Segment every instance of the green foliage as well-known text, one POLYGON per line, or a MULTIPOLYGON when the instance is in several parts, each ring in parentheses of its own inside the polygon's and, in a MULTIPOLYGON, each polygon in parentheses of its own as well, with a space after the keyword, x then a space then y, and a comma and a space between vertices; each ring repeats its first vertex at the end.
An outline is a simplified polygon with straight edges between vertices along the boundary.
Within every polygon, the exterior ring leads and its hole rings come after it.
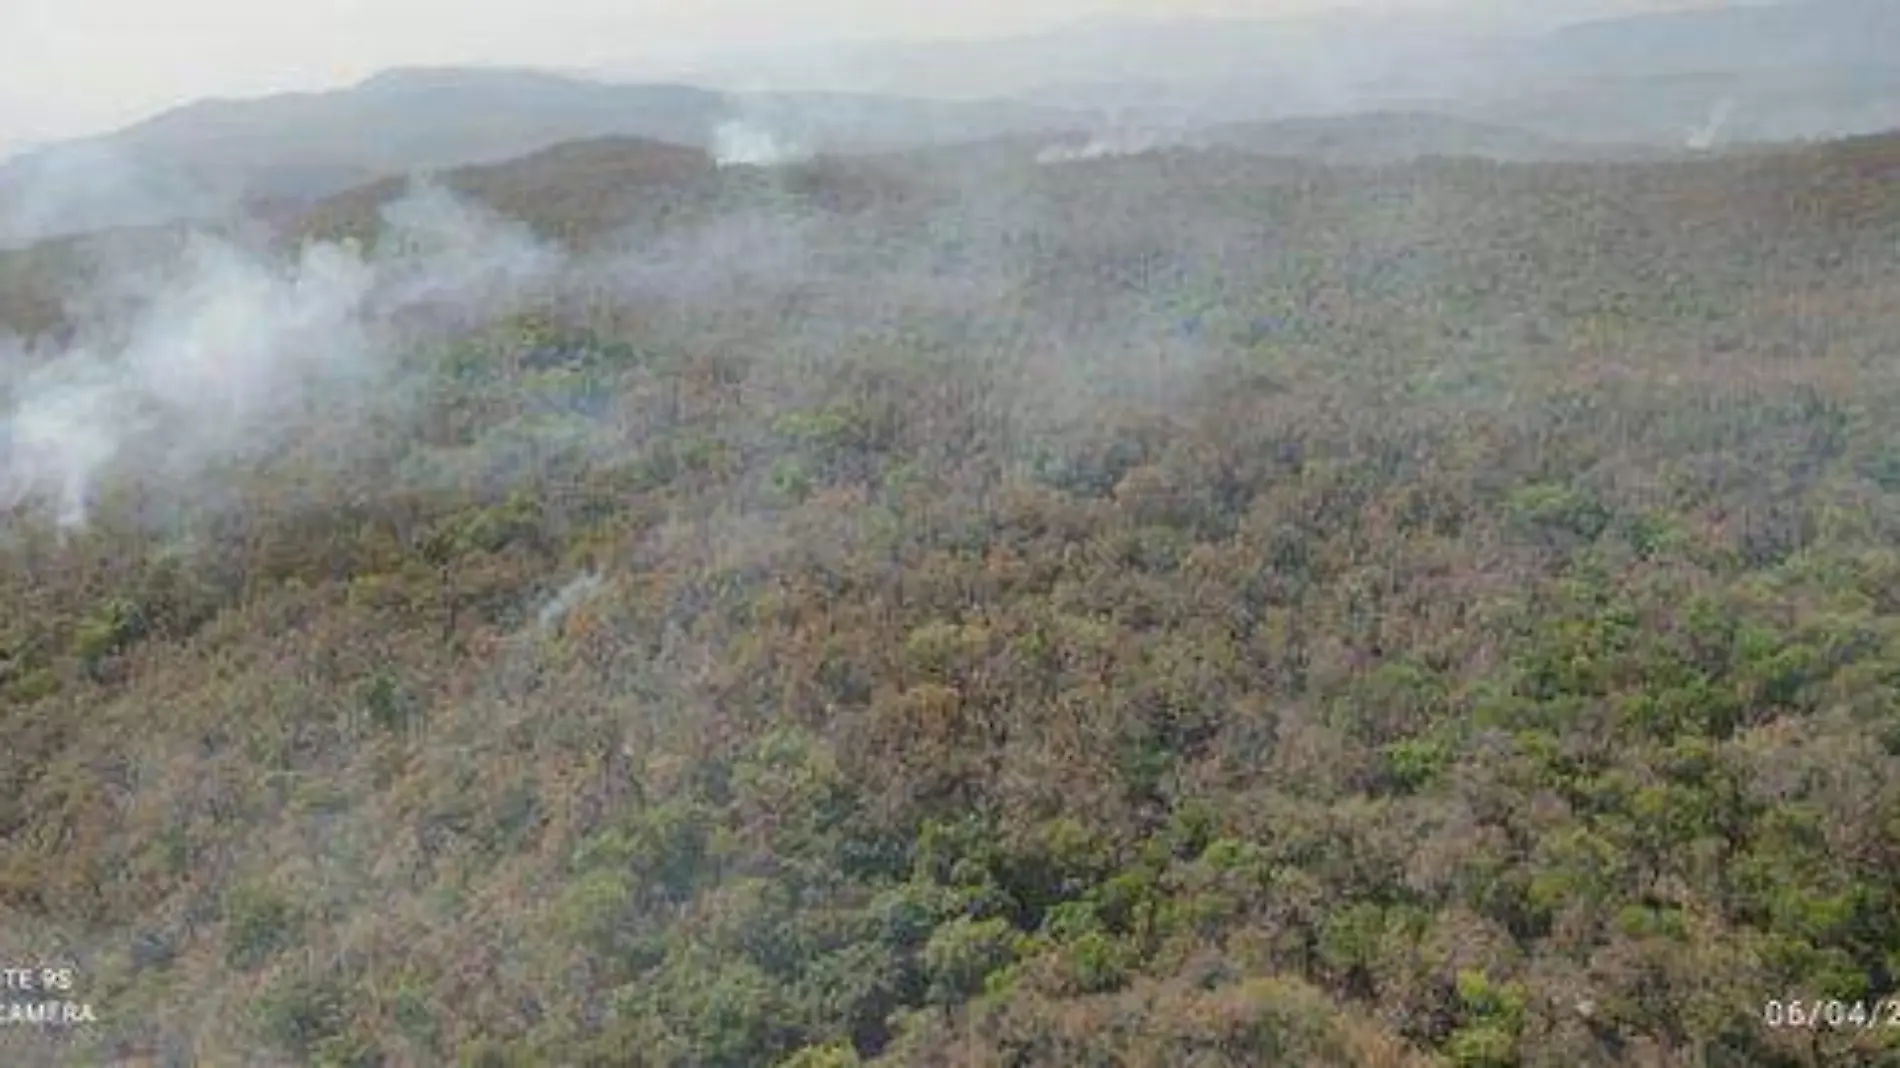
POLYGON ((87 666, 93 666, 105 658, 121 651, 142 637, 147 627, 140 606, 125 598, 111 598, 96 608, 81 621, 73 633, 73 651, 87 666))
POLYGON ((969 917, 958 917, 938 927, 923 948, 922 959, 929 1001, 941 1005, 950 1005, 983 991, 994 975, 1015 961, 1018 936, 1006 921, 999 918, 976 920, 969 917))
POLYGON ((1640 557, 1653 558, 1683 552, 1692 545, 1691 535, 1679 519, 1666 513, 1650 511, 1629 518, 1624 527, 1624 535, 1631 547, 1640 557))
POLYGON ((563 888, 557 910, 564 939, 575 946, 591 946, 604 955, 612 954, 619 946, 630 905, 634 901, 637 884, 634 874, 627 871, 608 868, 580 873, 563 888))
POLYGON ((1099 994, 1111 992, 1123 986, 1138 960, 1137 955, 1131 947, 1100 931, 1091 931, 1076 938, 1065 948, 1074 989, 1083 994, 1099 994))
POLYGON ((925 678, 940 681, 952 681, 970 668, 986 649, 989 637, 987 630, 979 626, 958 624, 945 621, 933 621, 913 629, 905 639, 904 652, 908 666, 925 678))
POLYGON ((280 975, 254 1002, 255 1021, 260 1037, 272 1047, 294 1056, 309 1057, 336 1050, 348 1027, 348 1000, 340 987, 332 981, 290 969, 280 975))
POLYGON ((779 1063, 777 1068, 858 1068, 862 1063, 855 1050, 847 1044, 834 1043, 821 1046, 812 1046, 802 1049, 779 1063))
POLYGON ((1463 1068, 1505 1068, 1520 1063, 1517 1052, 1518 1036, 1525 1023, 1526 1000, 1523 988, 1516 983, 1496 984, 1480 971, 1463 970, 1456 977, 1457 993, 1464 1021, 1447 1039, 1446 1050, 1453 1063, 1463 1068))
POLYGON ((672 982, 652 994, 654 1007, 708 1065, 739 1066, 773 1063, 793 1040, 785 1022, 787 1015, 782 1007, 784 991, 758 968, 734 961, 697 974, 682 970, 665 973, 672 982))
POLYGON ((301 938, 303 915, 294 902, 269 887, 257 885, 240 885, 228 894, 224 903, 225 925, 225 961, 231 967, 242 970, 255 969, 280 953, 295 946, 301 938))
POLYGON ((416 704, 403 690, 400 682, 392 671, 383 668, 361 684, 358 699, 361 708, 372 724, 382 730, 400 734, 410 727, 419 714, 416 704))
POLYGON ((1329 967, 1342 971, 1370 968, 1376 963, 1387 926, 1383 908, 1369 902, 1360 902, 1333 914, 1327 918, 1320 932, 1318 949, 1321 957, 1329 967))
POLYGON ((425 538, 422 549, 424 557, 433 563, 444 564, 468 555, 497 553, 514 544, 538 544, 542 531, 543 509, 533 496, 524 491, 511 494, 505 501, 492 506, 458 514, 442 524, 425 538))
POLYGON ((1511 495, 1506 505, 1510 515, 1525 528, 1550 536, 1567 536, 1587 543, 1595 540, 1607 529, 1613 516, 1610 510, 1588 493, 1573 487, 1546 483, 1528 486, 1511 495))
POLYGON ((1497 1025, 1485 1023, 1463 1026, 1453 1032, 1446 1045, 1446 1051, 1452 1063, 1460 1068, 1509 1068, 1520 1063, 1516 1054, 1516 1037, 1497 1025))
POLYGON ((521 1051, 516 1044, 490 1040, 473 1040, 462 1047, 457 1056, 457 1064, 462 1068, 527 1068, 534 1063, 532 1057, 521 1051))
POLYGON ((1445 743, 1423 739, 1409 739, 1388 745, 1382 750, 1387 775, 1396 791, 1403 793, 1415 793, 1438 779, 1452 763, 1454 755, 1445 743))
POLYGON ((770 483, 774 491, 786 502, 795 504, 801 502, 813 492, 816 482, 805 462, 796 457, 787 456, 780 459, 774 464, 770 474, 770 483))
POLYGON ((62 682, 49 666, 26 668, 15 673, 9 673, 0 692, 9 703, 29 704, 46 699, 58 693, 62 682))
MULTIPOLYGON (((1211 152, 1035 169, 1005 231, 932 226, 933 175, 832 160, 780 176, 680 157, 663 177, 610 162, 512 187, 493 172, 471 179, 554 235, 590 235, 617 196, 660 243, 747 209, 808 213, 811 277, 702 286, 703 263, 660 299, 602 287, 424 347, 345 420, 292 428, 218 472, 215 508, 107 479, 84 531, 55 532, 20 501, 0 546, 0 911, 57 942, 133 946, 100 959, 111 998, 208 1063, 837 1066, 863 1064, 1509 1065, 1861 1063, 1882 1054, 1873 1036, 1767 1029, 1739 1010, 1773 991, 1849 1000, 1893 998, 1900 965, 1900 484, 1888 414, 1899 405, 1900 280, 1882 243, 1900 218, 1881 141, 1702 168, 1502 168, 1467 160, 1329 172, 1211 152), (535 614, 578 570, 610 577, 599 598, 547 628, 535 614), (242 1034, 203 1030, 185 999, 235 1004, 254 994, 242 1034), (958 281, 989 249, 1026 268, 983 296, 958 281)), ((72 1037, 75 1064, 112 1061, 111 1030, 72 1037)))
POLYGON ((405 1037, 426 1049, 434 1048, 440 1035, 439 1010, 432 1002, 429 992, 419 982, 401 982, 388 994, 390 1015, 405 1037))
POLYGON ((863 435, 851 412, 839 409, 821 411, 790 413, 779 418, 773 426, 774 433, 795 445, 832 449, 841 448, 858 441, 863 435))
POLYGON ((631 873, 637 886, 676 900, 687 896, 694 884, 706 874, 703 868, 711 845, 711 829, 701 808, 683 799, 628 814, 621 825, 604 830, 584 841, 572 860, 575 872, 618 871, 631 873))

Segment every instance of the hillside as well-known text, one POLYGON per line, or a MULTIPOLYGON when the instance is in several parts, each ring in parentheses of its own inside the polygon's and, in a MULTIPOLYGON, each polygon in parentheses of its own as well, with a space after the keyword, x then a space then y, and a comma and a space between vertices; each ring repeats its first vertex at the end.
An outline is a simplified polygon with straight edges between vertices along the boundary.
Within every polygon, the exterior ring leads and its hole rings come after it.
POLYGON ((1523 39, 1523 33, 1501 33, 1481 20, 1465 21, 1449 14, 1347 13, 1325 15, 1267 15, 1263 17, 1139 16, 1088 18, 1046 30, 1002 37, 937 41, 878 40, 749 54, 729 60, 714 57, 680 68, 674 76, 694 83, 748 90, 839 91, 915 94, 957 99, 1009 96, 1091 111, 1104 103, 1102 94, 1139 105, 1152 98, 1121 91, 1132 83, 1153 90, 1215 84, 1244 89, 1255 97, 1253 118, 1279 104, 1300 114, 1327 96, 1326 83, 1345 88, 1408 68, 1425 84, 1437 85, 1449 61, 1480 56, 1523 39), (1259 95, 1278 90, 1280 99, 1259 95))
POLYGON ((599 85, 541 74, 500 71, 392 71, 345 90, 190 104, 99 139, 51 145, 0 165, 0 243, 17 245, 66 233, 226 215, 248 200, 309 202, 379 177, 511 158, 572 139, 622 134, 701 144, 727 107, 720 94, 681 87, 599 85))
POLYGON ((850 94, 723 93, 679 85, 608 83, 530 71, 467 69, 397 69, 341 90, 192 103, 101 138, 46 146, 0 164, 0 247, 74 232, 227 215, 246 202, 307 203, 376 179, 507 160, 576 140, 631 137, 715 150, 728 127, 767 136, 803 151, 873 151, 1067 127, 1076 117, 1052 108, 1003 102, 945 102, 850 94))
MULTIPOLYGON (((1846 1006, 1895 996, 1900 964, 1900 431, 1900 137, 1875 137, 1719 159, 1507 165, 1471 159, 1346 168, 1239 152, 1171 150, 1050 167, 1001 148, 961 170, 942 152, 722 169, 700 150, 628 137, 341 196, 302 218, 303 251, 206 240, 137 254, 65 244, 0 261, 59 307, 55 337, 0 353, 0 958, 72 967, 99 1024, 69 1032, 0 1027, 5 1064, 648 1065, 1804 1066, 1892 1062, 1900 1028, 1854 1025, 1846 1006), (1842 1001, 1841 1026, 1783 1026, 1792 999, 1842 1001)), ((3 304, 0 326, 31 335, 48 314, 3 304)))
POLYGON ((1720 3, 1564 24, 1561 5, 1486 5, 1486 13, 1459 18, 1452 7, 1427 13, 1351 9, 1328 15, 1249 18, 1099 18, 1035 34, 957 42, 874 42, 684 66, 677 76, 700 85, 849 90, 968 98, 1005 95, 1085 113, 1117 115, 1131 124, 1195 127, 1380 112, 1429 112, 1528 130, 1552 139, 1679 148, 1719 105, 1731 111, 1729 137, 1741 141, 1846 136, 1900 127, 1900 80, 1887 43, 1900 36, 1900 7, 1884 0, 1786 0, 1780 3, 1720 3))
POLYGON ((1556 29, 1532 51, 1531 60, 1553 66, 1552 74, 1575 77, 1631 76, 1652 77, 1686 73, 1809 70, 1826 67, 1859 72, 1891 71, 1891 57, 1885 43, 1900 37, 1900 9, 1882 0, 1798 0, 1789 2, 1716 6, 1595 20, 1556 29))
POLYGON ((726 107, 720 94, 684 86, 606 85, 534 72, 423 69, 388 71, 344 90, 195 103, 162 114, 110 137, 111 143, 125 152, 208 175, 232 175, 244 182, 253 169, 277 173, 294 165, 345 167, 380 175, 500 160, 576 138, 621 134, 700 144, 726 107))
POLYGON ((228 217, 249 203, 302 204, 381 178, 506 160, 574 140, 631 137, 699 147, 731 160, 875 153, 1077 131, 1163 130, 1171 143, 1271 143, 1269 151, 1358 164, 1437 153, 1513 160, 1635 158, 1719 145, 1846 136, 1900 128, 1900 67, 1887 60, 1885 42, 1900 34, 1900 8, 1880 0, 1813 0, 1650 14, 1567 25, 1534 11, 1482 17, 1348 13, 1312 17, 1095 19, 1035 34, 988 40, 864 42, 811 52, 757 54, 693 65, 657 82, 651 69, 596 78, 502 68, 396 69, 334 91, 194 102, 99 138, 47 145, 0 159, 0 248, 88 230, 228 217), (1386 138, 1413 147, 1387 151, 1386 138))
POLYGON ((1251 151, 1345 165, 1375 165, 1433 156, 1478 158, 1507 162, 1634 159, 1663 154, 1641 145, 1620 146, 1562 141, 1515 128, 1423 112, 1377 112, 1358 115, 1216 125, 1190 135, 1191 143, 1240 147, 1251 151))

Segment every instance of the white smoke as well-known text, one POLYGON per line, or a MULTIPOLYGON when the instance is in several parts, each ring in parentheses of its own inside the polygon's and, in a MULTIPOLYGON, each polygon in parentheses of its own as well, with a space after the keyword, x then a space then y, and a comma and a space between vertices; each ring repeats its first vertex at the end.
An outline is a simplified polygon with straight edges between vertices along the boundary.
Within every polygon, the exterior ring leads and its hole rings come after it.
POLYGON ((154 225, 177 219, 209 220, 228 216, 236 201, 228 190, 219 190, 180 171, 150 165, 103 141, 69 143, 7 153, 0 149, 0 247, 24 247, 49 238, 113 228, 154 225))
POLYGON ((1695 151, 1706 151, 1716 144, 1732 115, 1735 102, 1729 98, 1722 98, 1713 105, 1708 119, 1704 125, 1691 131, 1686 141, 1686 148, 1695 151))
POLYGON ((408 196, 385 207, 382 214, 389 231, 384 238, 392 253, 382 265, 384 305, 395 309, 443 303, 483 309, 503 300, 524 301, 543 294, 558 276, 562 255, 537 241, 525 226, 502 218, 484 208, 459 199, 440 186, 422 182, 408 196))
POLYGON ((1082 145, 1066 144, 1051 145, 1039 152, 1036 158, 1039 164, 1047 165, 1144 154, 1162 150, 1171 146, 1171 140, 1156 132, 1135 130, 1118 130, 1094 135, 1082 145))
POLYGON ((809 158, 810 154, 805 148, 777 137, 770 131, 752 123, 741 120, 732 120, 720 124, 713 132, 713 156, 717 165, 722 167, 740 165, 768 167, 797 162, 809 158))
POLYGON ((541 608, 537 617, 537 623, 540 630, 549 631, 561 624, 571 612, 598 594, 604 585, 604 578, 597 572, 588 572, 577 577, 566 584, 551 601, 541 608))
POLYGON ((552 278, 556 258, 524 233, 425 186, 389 207, 384 216, 391 238, 374 258, 350 246, 310 243, 288 263, 218 238, 195 234, 158 270, 120 271, 102 284, 132 307, 121 322, 79 324, 76 341, 54 351, 19 342, 0 344, 0 510, 45 500, 63 530, 84 525, 96 490, 109 473, 180 491, 220 462, 245 459, 284 444, 300 428, 310 428, 319 411, 342 411, 377 396, 376 385, 392 370, 397 320, 422 311, 464 321, 505 312, 510 296, 531 297, 536 279, 552 278))
POLYGON ((58 524, 64 529, 83 524, 89 482, 94 474, 116 454, 120 413, 113 410, 115 397, 110 370, 88 354, 74 354, 55 372, 38 376, 24 384, 34 400, 15 411, 5 427, 7 432, 0 458, 0 504, 10 509, 36 490, 52 496, 58 524))

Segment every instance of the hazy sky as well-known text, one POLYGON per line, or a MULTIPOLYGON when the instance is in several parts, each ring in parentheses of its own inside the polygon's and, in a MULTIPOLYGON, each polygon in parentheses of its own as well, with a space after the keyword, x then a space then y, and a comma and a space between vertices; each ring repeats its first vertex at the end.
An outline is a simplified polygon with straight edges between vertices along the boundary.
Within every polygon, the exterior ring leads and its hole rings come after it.
POLYGON ((1699 5, 1693 0, 1568 0, 1533 4, 1528 0, 1206 0, 977 0, 915 5, 878 0, 289 0, 0 0, 0 151, 18 143, 110 129, 196 97, 249 95, 345 84, 392 65, 480 62, 567 67, 670 61, 710 50, 855 37, 917 37, 1003 34, 1107 13, 1293 15, 1331 9, 1564 9, 1582 14, 1614 9, 1699 5))

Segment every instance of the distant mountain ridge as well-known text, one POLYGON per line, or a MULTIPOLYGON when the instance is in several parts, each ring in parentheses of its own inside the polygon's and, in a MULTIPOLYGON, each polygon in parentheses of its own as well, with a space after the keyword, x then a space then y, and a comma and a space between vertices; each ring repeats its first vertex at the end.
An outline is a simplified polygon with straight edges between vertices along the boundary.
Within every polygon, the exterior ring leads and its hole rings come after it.
POLYGON ((892 42, 749 58, 744 66, 682 68, 678 75, 698 84, 927 92, 954 98, 1003 94, 1072 109, 1210 124, 1382 111, 1430 112, 1531 129, 1548 137, 1682 146, 1726 97, 1737 139, 1775 139, 1870 133, 1900 125, 1900 64, 1891 57, 1900 36, 1900 4, 1889 0, 1807 0, 1619 16, 1545 28, 1525 15, 1508 22, 1347 13, 1308 19, 1111 19, 995 40, 931 44, 892 42))
POLYGON ((1334 164, 1393 164, 1425 156, 1463 156, 1506 162, 1543 162, 1646 158, 1663 154, 1660 150, 1636 145, 1606 146, 1560 140, 1520 128, 1425 112, 1383 111, 1345 116, 1285 119, 1266 122, 1220 124, 1194 133, 1193 143, 1236 147, 1258 153, 1284 155, 1334 164))
POLYGON ((573 141, 629 136, 716 152, 729 142, 782 153, 903 151, 1020 137, 1118 138, 1126 130, 1152 130, 1170 144, 1218 143, 1325 160, 1381 160, 1421 154, 1470 154, 1502 159, 1596 158, 1614 153, 1703 150, 1724 144, 1853 135, 1900 127, 1900 66, 1887 55, 1900 36, 1900 1, 1817 0, 1605 19, 1539 32, 1417 17, 1334 16, 1302 20, 1098 19, 1061 30, 994 40, 852 46, 809 61, 835 74, 830 84, 798 74, 797 59, 754 58, 743 68, 633 84, 516 68, 424 68, 389 70, 343 90, 191 103, 103 137, 33 148, 0 160, 0 247, 56 234, 224 215, 245 203, 304 203, 387 176, 509 160, 573 141))
POLYGON ((198 101, 102 137, 42 147, 0 164, 0 245, 81 229, 146 225, 183 217, 221 214, 246 201, 308 201, 386 176, 508 160, 568 142, 608 137, 630 137, 712 149, 723 126, 756 126, 806 149, 862 150, 1076 125, 1075 115, 1041 105, 908 100, 862 95, 737 94, 673 84, 615 84, 537 71, 439 68, 390 70, 346 89, 249 99, 198 101))
POLYGON ((1887 0, 1810 0, 1799 2, 1681 11, 1585 22, 1556 30, 1530 51, 1536 62, 1557 65, 1553 72, 1581 76, 1652 76, 1696 71, 1699 66, 1732 72, 1775 71, 1824 65, 1840 69, 1891 69, 1896 65, 1895 48, 1900 42, 1900 5, 1887 0))

